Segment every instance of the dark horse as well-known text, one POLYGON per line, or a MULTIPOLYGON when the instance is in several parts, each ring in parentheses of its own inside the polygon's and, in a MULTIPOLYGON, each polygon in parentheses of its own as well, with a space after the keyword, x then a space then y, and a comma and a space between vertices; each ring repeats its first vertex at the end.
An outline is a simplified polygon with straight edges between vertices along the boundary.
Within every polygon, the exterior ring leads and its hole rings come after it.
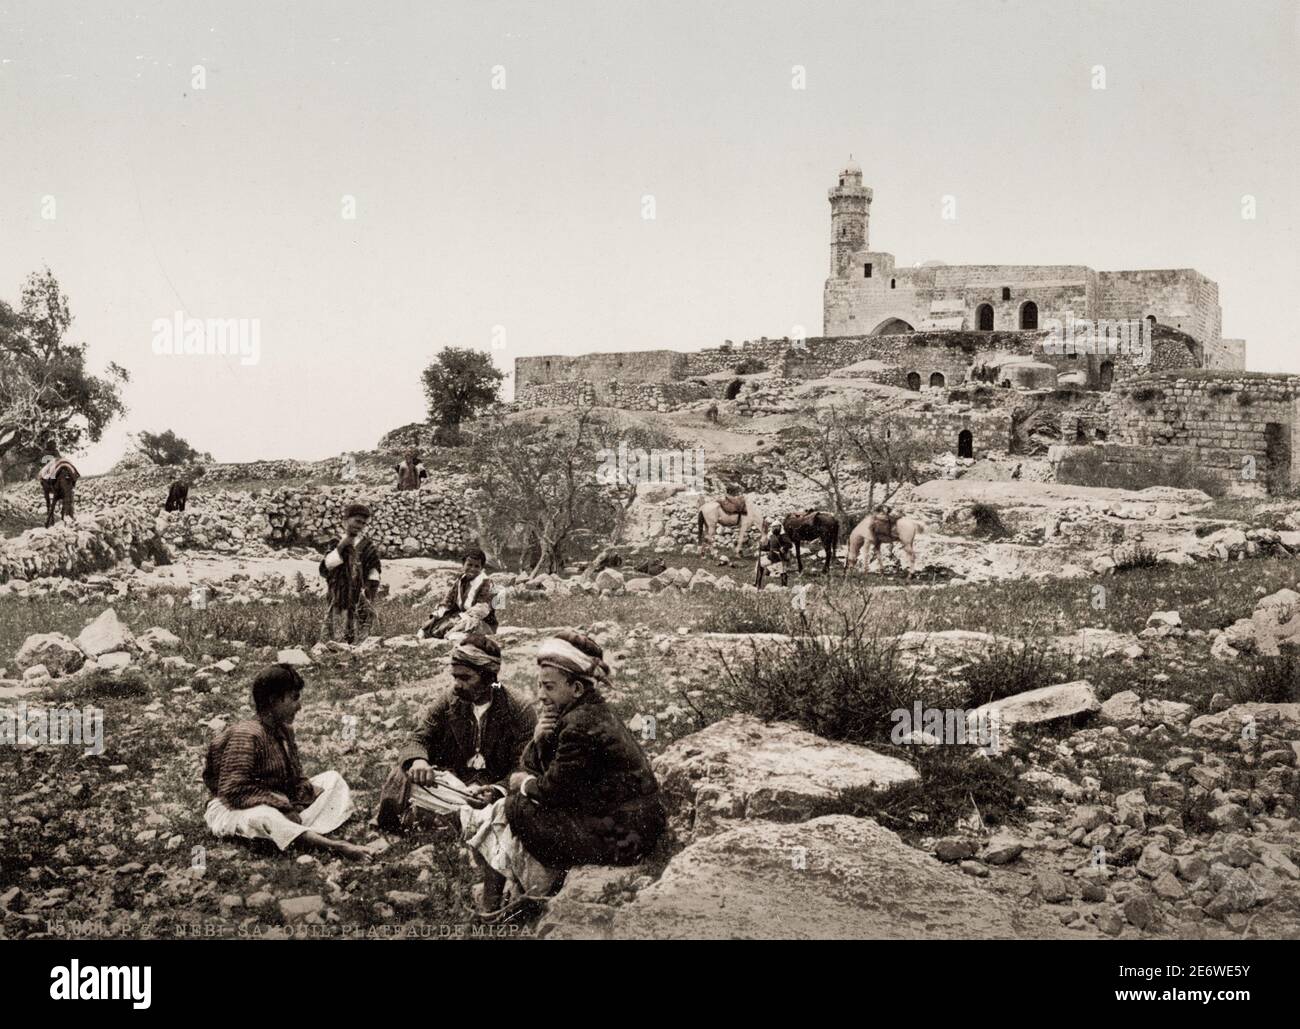
POLYGON ((170 512, 178 511, 182 513, 185 509, 188 497, 189 485, 186 481, 177 480, 170 484, 164 510, 170 512))
POLYGON ((800 543, 820 540, 825 552, 825 561, 824 574, 829 574, 830 565, 836 555, 840 528, 838 520, 833 514, 819 511, 805 511, 785 516, 783 523, 784 529, 793 541, 798 571, 803 573, 800 543))
POLYGON ((74 517, 73 506, 74 487, 80 476, 75 466, 65 459, 55 459, 40 470, 39 477, 47 508, 46 528, 52 527, 54 520, 54 511, 56 499, 61 502, 60 520, 74 517))

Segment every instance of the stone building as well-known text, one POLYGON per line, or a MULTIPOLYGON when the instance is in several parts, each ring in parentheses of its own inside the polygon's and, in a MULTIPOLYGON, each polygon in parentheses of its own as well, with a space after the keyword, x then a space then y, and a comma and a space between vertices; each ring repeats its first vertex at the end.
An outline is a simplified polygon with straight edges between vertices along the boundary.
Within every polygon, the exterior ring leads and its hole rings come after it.
POLYGON ((1074 320, 1148 321, 1180 330, 1197 341, 1196 366, 1244 368, 1245 341, 1222 339, 1217 283, 1194 269, 1098 271, 1084 265, 948 265, 933 261, 914 267, 898 266, 892 253, 870 249, 869 220, 873 191, 862 183, 862 168, 851 160, 838 175, 838 184, 828 191, 832 228, 830 274, 824 289, 824 335, 829 336, 876 336, 924 330, 1037 330, 1054 320, 1066 325, 1074 320))

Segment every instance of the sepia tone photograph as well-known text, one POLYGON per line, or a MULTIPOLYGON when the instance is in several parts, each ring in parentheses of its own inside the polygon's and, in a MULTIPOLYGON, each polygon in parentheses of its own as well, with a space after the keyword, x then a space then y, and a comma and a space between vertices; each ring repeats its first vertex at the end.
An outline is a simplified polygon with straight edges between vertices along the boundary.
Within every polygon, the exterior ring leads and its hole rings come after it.
POLYGON ((214 961, 239 966, 238 940, 615 940, 1095 941, 1087 955, 1152 1000, 1250 1000, 1248 943, 1300 938, 1300 364, 1292 315, 1300 270, 1298 2, 608 2, 112 2, 0 4, 0 504, 0 937, 46 956, 37 992, 150 1006, 141 942, 223 941, 214 961), (65 945, 109 942, 111 962, 65 945))

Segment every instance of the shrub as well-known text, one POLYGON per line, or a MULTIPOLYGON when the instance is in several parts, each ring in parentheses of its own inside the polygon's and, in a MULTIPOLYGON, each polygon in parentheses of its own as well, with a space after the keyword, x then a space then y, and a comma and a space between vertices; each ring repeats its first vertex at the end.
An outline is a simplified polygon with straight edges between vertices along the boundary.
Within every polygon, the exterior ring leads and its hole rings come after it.
POLYGON ((1243 667, 1237 679, 1229 685, 1229 695, 1235 703, 1287 703, 1300 702, 1300 664, 1292 654, 1258 658, 1256 663, 1243 667))
POLYGON ((822 621, 835 624, 817 625, 801 617, 797 631, 787 640, 752 645, 749 654, 736 662, 720 654, 725 680, 720 692, 730 709, 754 715, 765 721, 791 721, 824 738, 858 741, 887 741, 894 725, 891 712, 909 707, 922 693, 915 664, 901 654, 897 636, 885 636, 877 625, 867 629, 868 598, 862 597, 853 613, 839 608, 822 621))
POLYGON ((746 357, 734 366, 733 372, 738 375, 744 375, 760 373, 768 370, 767 364, 760 359, 752 357, 746 357))
POLYGON ((1115 553, 1115 572, 1118 573, 1134 569, 1155 567, 1158 562, 1155 550, 1138 540, 1126 547, 1121 549, 1115 553))
POLYGON ((1028 638, 1023 640, 1000 642, 989 648, 987 652, 966 666, 962 673, 962 678, 968 690, 969 704, 977 706, 1070 679, 1070 668, 1064 660, 1046 648, 1046 641, 1028 638))
POLYGON ((700 625, 700 631, 731 634, 758 633, 789 634, 798 630, 799 620, 787 596, 771 593, 736 592, 729 595, 725 603, 713 606, 700 625))
POLYGON ((1144 460, 1120 463, 1106 461, 1103 450, 1093 447, 1079 447, 1057 465, 1056 481, 1068 484, 1105 487, 1140 491, 1152 486, 1166 486, 1200 490, 1212 497, 1221 497, 1227 492, 1223 481, 1203 468, 1191 453, 1184 451, 1172 462, 1144 460))
POLYGON ((1010 532, 1002 521, 997 508, 987 503, 977 502, 972 506, 971 513, 975 523, 974 535, 981 538, 994 539, 1003 538, 1010 535, 1010 532))

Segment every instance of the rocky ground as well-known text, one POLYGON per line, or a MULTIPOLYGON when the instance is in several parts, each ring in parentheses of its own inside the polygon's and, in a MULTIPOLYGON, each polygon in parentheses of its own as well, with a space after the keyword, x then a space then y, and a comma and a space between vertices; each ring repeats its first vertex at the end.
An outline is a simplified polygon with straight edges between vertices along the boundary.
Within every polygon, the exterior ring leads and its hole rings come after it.
MULTIPOLYGON (((1187 491, 1125 492, 973 479, 930 482, 907 500, 935 529, 921 540, 917 578, 822 576, 818 556, 785 588, 752 589, 753 555, 723 561, 688 544, 625 549, 612 567, 534 578, 502 573, 504 681, 530 689, 535 645, 551 626, 582 626, 601 639, 614 670, 610 701, 651 752, 672 813, 672 837, 641 867, 576 870, 536 920, 493 931, 564 937, 1292 937, 1300 935, 1300 695, 1293 648, 1300 637, 1300 535, 1291 506, 1215 502, 1187 491), (889 716, 913 706, 998 714, 998 748, 939 742, 926 726, 899 739, 889 716), (977 505, 997 511, 997 532, 975 517, 977 505)), ((83 536, 97 567, 74 575, 10 575, 0 586, 0 709, 102 708, 104 750, 26 743, 0 746, 0 904, 3 935, 432 935, 469 932, 472 872, 448 833, 386 838, 365 825, 388 767, 431 691, 446 687, 445 646, 413 635, 454 574, 455 562, 422 557, 387 560, 377 635, 359 648, 318 643, 322 599, 313 551, 240 556, 132 545, 83 525, 0 543, 10 557, 45 548, 80 559, 83 536), (309 773, 335 767, 352 783, 361 813, 342 833, 378 855, 368 866, 277 854, 207 836, 200 771, 206 743, 221 726, 249 713, 248 681, 271 660, 300 663, 309 684, 297 729, 309 773)))

